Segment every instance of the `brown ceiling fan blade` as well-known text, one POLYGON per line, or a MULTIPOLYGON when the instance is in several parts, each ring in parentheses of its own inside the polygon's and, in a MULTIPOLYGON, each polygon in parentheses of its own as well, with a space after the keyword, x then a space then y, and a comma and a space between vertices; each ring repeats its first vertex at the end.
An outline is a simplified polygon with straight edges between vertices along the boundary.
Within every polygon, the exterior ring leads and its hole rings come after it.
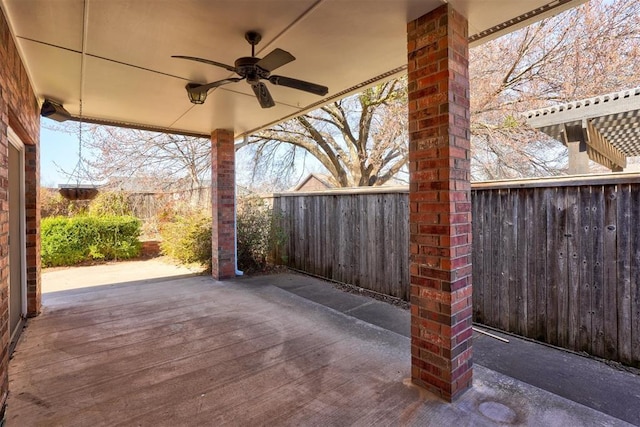
POLYGON ((184 59, 203 63, 219 67, 224 68, 232 72, 236 72, 236 71, 235 67, 225 64, 214 61, 196 57, 177 55, 173 55, 172 58, 184 59))
POLYGON ((275 103, 268 89, 264 83, 260 82, 251 85, 253 90, 262 108, 269 108, 275 106, 275 103))
POLYGON ((228 78, 230 79, 225 79, 210 83, 201 85, 197 85, 191 84, 188 88, 189 92, 196 93, 205 92, 213 88, 221 86, 227 84, 237 82, 243 80, 243 78, 228 78))
POLYGON ((286 64, 295 60, 295 57, 288 52, 278 48, 276 48, 256 63, 256 65, 266 71, 270 72, 286 64))
POLYGON ((325 96, 328 92, 328 87, 292 78, 281 76, 272 76, 268 78, 272 84, 284 86, 304 91, 315 94, 321 96, 325 96))

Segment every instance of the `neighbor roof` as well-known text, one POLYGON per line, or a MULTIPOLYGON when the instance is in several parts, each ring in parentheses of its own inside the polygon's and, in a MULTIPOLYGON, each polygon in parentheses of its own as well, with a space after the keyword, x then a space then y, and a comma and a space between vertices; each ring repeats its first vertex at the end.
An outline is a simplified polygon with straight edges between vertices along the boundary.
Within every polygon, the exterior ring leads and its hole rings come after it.
POLYGON ((311 180, 315 180, 319 185, 325 189, 329 189, 337 187, 330 181, 330 177, 327 175, 315 173, 311 173, 290 191, 298 191, 304 188, 311 180))

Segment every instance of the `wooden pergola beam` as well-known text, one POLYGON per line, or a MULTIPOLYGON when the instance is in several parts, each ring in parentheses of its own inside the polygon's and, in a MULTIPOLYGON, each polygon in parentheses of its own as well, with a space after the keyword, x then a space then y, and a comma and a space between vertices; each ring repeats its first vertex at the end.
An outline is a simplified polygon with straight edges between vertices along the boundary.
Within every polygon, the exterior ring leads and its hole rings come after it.
POLYGON ((525 113, 528 125, 567 145, 569 149, 569 173, 587 173, 589 159, 605 166, 614 171, 619 171, 626 167, 626 156, 640 156, 640 97, 640 86, 632 89, 606 94, 531 111, 525 113))
POLYGON ((591 120, 583 119, 582 125, 583 131, 586 135, 587 153, 591 160, 603 165, 614 171, 624 169, 627 163, 625 154, 609 142, 598 130, 593 124, 591 120))
POLYGON ((563 124, 562 136, 562 142, 569 148, 569 174, 584 174, 589 172, 588 163, 589 159, 606 167, 613 171, 621 171, 626 165, 626 155, 620 150, 610 143, 593 124, 591 120, 584 118, 581 122, 571 124, 567 123, 563 124))

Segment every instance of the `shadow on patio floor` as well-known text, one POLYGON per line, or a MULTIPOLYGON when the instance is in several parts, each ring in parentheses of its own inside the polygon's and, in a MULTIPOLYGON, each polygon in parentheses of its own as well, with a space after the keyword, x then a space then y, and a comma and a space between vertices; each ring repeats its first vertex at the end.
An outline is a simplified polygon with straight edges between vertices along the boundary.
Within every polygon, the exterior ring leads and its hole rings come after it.
POLYGON ((375 316, 379 323, 391 322, 393 316, 377 314, 370 299, 358 305, 343 299, 338 310, 292 293, 305 287, 310 294, 331 286, 304 276, 285 274, 218 282, 204 276, 163 279, 46 294, 44 315, 30 320, 10 364, 10 394, 7 418, 8 425, 326 425, 494 425, 502 423, 526 425, 618 425, 624 422, 597 411, 478 365, 474 371, 474 388, 450 405, 409 385, 409 339, 401 333, 368 322, 362 317, 375 316))

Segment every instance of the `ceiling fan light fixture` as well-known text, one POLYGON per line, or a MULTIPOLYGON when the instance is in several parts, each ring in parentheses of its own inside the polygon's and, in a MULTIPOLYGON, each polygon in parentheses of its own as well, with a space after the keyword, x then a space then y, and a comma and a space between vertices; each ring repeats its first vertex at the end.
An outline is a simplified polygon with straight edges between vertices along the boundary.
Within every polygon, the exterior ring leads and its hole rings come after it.
POLYGON ((190 102, 197 105, 200 105, 204 103, 207 97, 207 90, 197 90, 201 85, 193 83, 187 83, 186 88, 190 102))
POLYGON ((254 31, 250 31, 245 34, 245 38, 251 46, 251 57, 240 57, 234 62, 234 66, 198 57, 179 55, 172 55, 176 58, 199 62, 215 66, 237 74, 240 77, 232 77, 200 85, 190 82, 186 87, 190 101, 194 104, 203 104, 210 89, 244 80, 251 85, 255 95, 262 108, 269 108, 276 105, 267 87, 261 80, 266 80, 272 84, 291 88, 322 96, 328 95, 328 87, 293 78, 283 76, 271 75, 273 71, 295 60, 294 56, 286 51, 276 48, 262 58, 255 57, 255 45, 261 41, 261 35, 254 31))

